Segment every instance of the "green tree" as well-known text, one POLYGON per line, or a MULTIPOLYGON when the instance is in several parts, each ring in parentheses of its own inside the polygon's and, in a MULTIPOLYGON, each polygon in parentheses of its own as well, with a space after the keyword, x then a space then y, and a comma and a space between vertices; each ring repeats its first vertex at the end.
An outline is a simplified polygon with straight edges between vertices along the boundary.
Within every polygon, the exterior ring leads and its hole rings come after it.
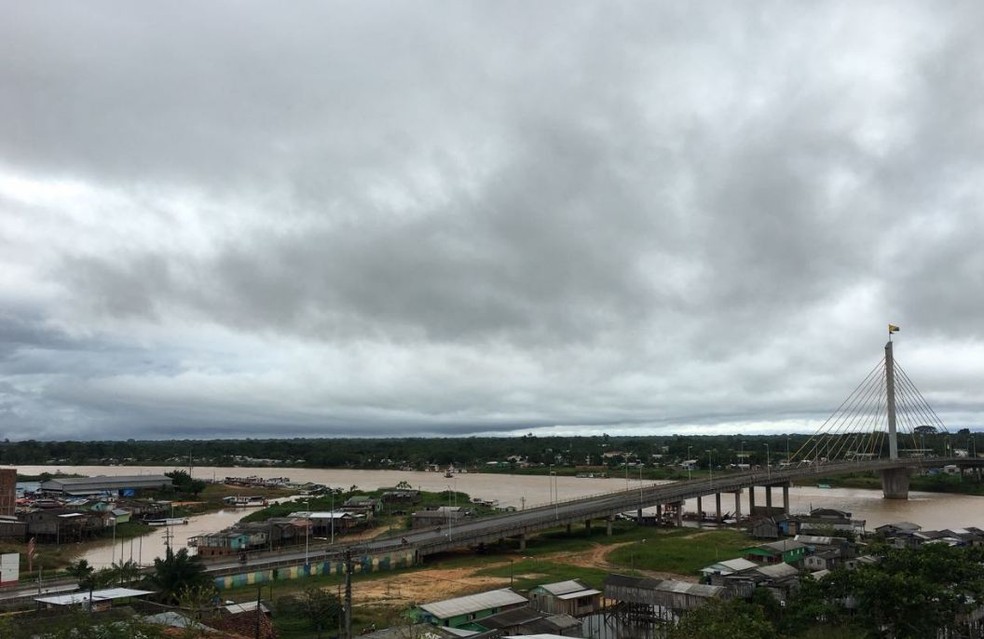
POLYGON ((215 610, 215 603, 218 592, 212 583, 184 587, 178 594, 179 605, 190 613, 194 619, 201 620, 215 610))
POLYGON ((738 600, 725 601, 714 600, 685 614, 668 635, 669 639, 719 639, 730 638, 753 639, 775 639, 779 636, 774 626, 767 620, 761 607, 738 600))
POLYGON ((823 622, 829 625, 840 625, 844 620, 844 611, 830 595, 826 579, 822 582, 816 580, 811 576, 806 576, 800 579, 800 587, 791 593, 786 605, 781 611, 776 623, 780 630, 787 636, 798 636, 806 632, 811 628, 823 622))
POLYGON ((80 588, 84 590, 89 590, 95 587, 97 581, 95 575, 95 569, 85 559, 81 559, 76 562, 68 564, 65 569, 67 574, 77 580, 80 588))
POLYGON ((929 544, 916 549, 884 549, 881 563, 861 567, 854 571, 838 569, 820 581, 803 580, 801 589, 789 603, 783 621, 783 629, 792 635, 820 621, 833 625, 858 627, 858 636, 911 639, 961 633, 959 618, 975 609, 984 596, 984 576, 979 568, 984 556, 983 549, 951 547, 943 544, 929 544))
POLYGON ((163 474, 172 479, 172 483, 175 491, 179 493, 194 496, 198 495, 204 490, 207 485, 205 481, 193 479, 188 472, 181 470, 174 470, 163 474))
POLYGON ((198 558, 189 556, 187 548, 182 548, 176 553, 168 546, 165 558, 155 558, 154 563, 154 573, 150 576, 149 581, 158 591, 158 597, 165 603, 177 604, 182 590, 189 588, 197 588, 210 584, 210 579, 205 571, 205 567, 198 558))
POLYGON ((308 587, 300 599, 300 606, 305 617, 310 621, 311 625, 317 632, 319 639, 324 630, 337 627, 342 611, 341 603, 337 595, 318 587, 308 587))
POLYGON ((114 562, 110 568, 111 576, 109 583, 117 584, 122 586, 138 580, 141 575, 141 570, 138 564, 132 560, 125 560, 127 561, 114 562))

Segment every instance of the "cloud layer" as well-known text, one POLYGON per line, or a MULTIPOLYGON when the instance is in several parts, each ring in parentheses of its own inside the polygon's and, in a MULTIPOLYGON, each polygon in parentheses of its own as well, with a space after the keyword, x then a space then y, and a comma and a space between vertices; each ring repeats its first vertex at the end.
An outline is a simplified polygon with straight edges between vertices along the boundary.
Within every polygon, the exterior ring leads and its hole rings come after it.
POLYGON ((984 11, 975 3, 811 3, 737 3, 691 7, 673 3, 296 3, 290 12, 263 2, 17 4, 0 26, 0 431, 10 439, 372 435, 717 430, 808 430, 833 410, 880 358, 887 321, 903 325, 896 355, 938 413, 952 426, 979 425, 984 408, 978 382, 984 372, 982 175, 984 48, 976 32, 984 11))

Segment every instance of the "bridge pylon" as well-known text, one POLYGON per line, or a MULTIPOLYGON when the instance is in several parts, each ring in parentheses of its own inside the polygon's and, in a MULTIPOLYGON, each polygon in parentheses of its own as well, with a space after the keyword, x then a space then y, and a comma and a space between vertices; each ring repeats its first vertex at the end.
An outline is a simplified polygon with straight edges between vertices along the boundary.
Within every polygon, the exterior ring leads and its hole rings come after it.
MULTIPOLYGON (((885 369, 887 420, 889 452, 889 458, 893 460, 898 459, 898 443, 896 419, 895 374, 894 365, 893 344, 891 337, 885 346, 885 369)), ((894 468, 881 471, 882 488, 884 499, 908 499, 908 493, 910 482, 910 472, 908 468, 894 468)))
POLYGON ((909 459, 935 454, 936 445, 926 449, 924 438, 926 434, 947 434, 946 427, 894 357, 892 334, 900 329, 890 324, 884 359, 876 364, 838 408, 787 461, 820 465, 839 462, 856 462, 860 467, 865 461, 880 460, 888 462, 877 469, 881 474, 884 497, 891 499, 907 499, 911 475, 909 459))
POLYGON ((885 373, 888 428, 889 456, 893 460, 898 459, 898 443, 896 421, 895 380, 893 344, 890 338, 885 347, 885 373))

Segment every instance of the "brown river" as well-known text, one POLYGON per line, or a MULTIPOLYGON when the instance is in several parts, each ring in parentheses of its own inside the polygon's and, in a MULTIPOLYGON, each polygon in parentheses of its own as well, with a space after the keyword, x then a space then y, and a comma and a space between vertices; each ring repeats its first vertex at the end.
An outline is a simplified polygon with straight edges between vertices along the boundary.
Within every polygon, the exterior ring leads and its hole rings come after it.
MULTIPOLYGON (((447 479, 442 472, 382 471, 373 470, 213 467, 196 467, 191 470, 194 477, 209 480, 253 475, 266 478, 289 477, 292 482, 313 482, 347 490, 354 486, 367 490, 394 486, 402 480, 419 489, 434 492, 450 489, 486 500, 497 500, 500 507, 528 508, 571 499, 639 487, 639 480, 628 477, 591 478, 465 473, 447 479)), ((790 489, 790 512, 797 513, 820 507, 834 508, 852 512, 855 519, 865 519, 868 532, 885 523, 910 520, 928 530, 969 526, 984 527, 984 497, 947 494, 911 493, 908 501, 883 500, 880 491, 816 487, 808 484, 790 489)), ((99 569, 116 561, 132 559, 144 565, 164 554, 167 534, 175 548, 185 547, 188 537, 224 529, 249 512, 242 509, 227 509, 190 518, 188 524, 169 527, 137 539, 111 543, 90 549, 82 556, 99 569)), ((64 466, 57 471, 88 476, 158 474, 173 470, 174 466, 64 466)), ((21 466, 17 472, 34 475, 57 470, 50 466, 21 466)), ((734 510, 734 496, 722 494, 722 510, 734 510)), ((714 508, 714 498, 704 498, 703 509, 708 512, 714 508)), ((765 503, 764 489, 758 488, 756 495, 757 506, 765 503)), ((781 505, 781 491, 773 490, 773 505, 781 505)), ((696 511, 696 499, 687 503, 687 510, 696 511)), ((748 512, 747 493, 743 499, 742 512, 748 512)))

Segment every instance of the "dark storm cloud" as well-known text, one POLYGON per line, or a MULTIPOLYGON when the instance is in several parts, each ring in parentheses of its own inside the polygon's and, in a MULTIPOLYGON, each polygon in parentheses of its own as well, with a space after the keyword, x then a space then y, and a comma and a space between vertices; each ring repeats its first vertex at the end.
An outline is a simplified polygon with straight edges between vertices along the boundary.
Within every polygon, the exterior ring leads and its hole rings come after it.
POLYGON ((11 310, 0 328, 0 395, 9 424, 42 424, 45 436, 124 436, 135 428, 184 436, 248 432, 292 435, 504 432, 537 428, 779 427, 824 416, 877 361, 887 320, 924 342, 913 358, 930 373, 928 387, 964 418, 982 408, 972 389, 981 345, 982 261, 981 180, 983 49, 974 34, 982 9, 957 2, 931 11, 917 4, 742 5, 491 3, 483 5, 294 4, 290 11, 260 3, 66 4, 56 13, 34 4, 16 5, 0 29, 0 241, 8 274, 0 294, 11 310))

